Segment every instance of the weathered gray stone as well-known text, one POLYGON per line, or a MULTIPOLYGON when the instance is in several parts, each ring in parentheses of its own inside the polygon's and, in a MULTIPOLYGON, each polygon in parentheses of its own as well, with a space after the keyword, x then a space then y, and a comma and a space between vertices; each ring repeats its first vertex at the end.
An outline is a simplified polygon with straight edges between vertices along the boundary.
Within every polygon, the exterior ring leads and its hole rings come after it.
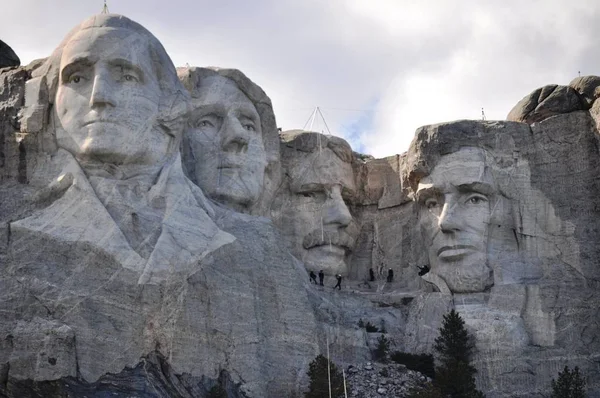
POLYGON ((242 72, 232 69, 206 68, 178 68, 178 76, 192 96, 192 110, 182 144, 182 155, 187 175, 212 199, 243 212, 263 215, 267 213, 266 207, 272 199, 272 195, 278 183, 279 171, 279 137, 271 102, 263 90, 247 78, 242 72))
POLYGON ((306 265, 307 269, 317 272, 322 270, 328 275, 348 275, 348 258, 354 247, 358 230, 348 206, 356 197, 356 186, 352 167, 353 153, 347 142, 337 137, 298 130, 283 133, 281 147, 282 165, 284 178, 271 209, 271 217, 282 232, 292 253, 306 265))
POLYGON ((530 124, 546 119, 552 116, 576 111, 586 109, 582 103, 578 94, 577 90, 569 86, 549 85, 538 89, 526 96, 514 106, 507 116, 507 120, 511 121, 524 122, 530 124))
MULTIPOLYGON (((572 112, 541 121, 530 126, 508 122, 457 122, 425 127, 418 131, 409 151, 404 181, 416 190, 415 202, 419 210, 419 224, 425 233, 425 250, 429 249, 430 272, 425 278, 445 286, 439 287, 465 320, 467 326, 476 337, 479 387, 492 396, 507 394, 530 394, 539 389, 545 389, 557 364, 551 355, 560 355, 565 363, 578 366, 596 377, 586 361, 593 361, 599 356, 599 347, 591 342, 589 332, 599 334, 596 311, 582 297, 597 303, 598 264, 596 253, 596 228, 576 228, 590 223, 589 214, 597 211, 598 158, 597 131, 588 112, 572 112), (518 355, 527 356, 529 362, 515 362, 518 355), (445 255, 442 249, 447 246, 451 255, 445 255), (581 353, 586 350, 586 359, 582 360, 581 353), (506 372, 511 365, 514 372, 506 372)), ((414 313, 443 313, 448 309, 442 301, 431 309, 414 313)), ((417 352, 429 351, 418 343, 408 348, 417 352)), ((425 340, 427 331, 407 333, 425 340)), ((415 322, 410 315, 407 323, 408 327, 415 322)))
POLYGON ((458 121, 419 128, 408 153, 381 159, 355 154, 343 139, 298 130, 278 135, 271 104, 265 93, 236 69, 180 68, 178 77, 165 50, 148 31, 124 17, 100 14, 72 31, 49 59, 0 71, 0 314, 0 396, 139 396, 204 397, 218 379, 232 397, 300 397, 307 385, 307 367, 317 354, 327 354, 347 371, 350 397, 405 396, 410 388, 428 380, 403 366, 368 362, 383 332, 394 350, 431 354, 444 314, 454 307, 476 338, 477 386, 490 397, 547 395, 551 380, 566 365, 580 367, 592 396, 599 394, 600 305, 600 174, 598 77, 576 78, 569 87, 547 86, 526 97, 510 114, 517 122, 458 121), (224 123, 240 122, 238 110, 251 109, 244 133, 260 128, 263 134, 248 138, 235 131, 239 159, 250 172, 234 180, 245 185, 203 184, 199 175, 219 166, 209 156, 229 156, 228 148, 216 145, 233 130, 215 129, 204 144, 216 150, 196 153, 178 141, 186 128, 190 134, 210 106, 219 106, 224 123), (323 286, 309 283, 308 270, 327 269, 323 286), (333 289, 338 273, 344 274, 341 290, 333 289), (429 272, 419 277, 419 268, 428 265, 429 272), (226 195, 215 194, 213 188, 226 188, 226 195), (368 322, 379 331, 365 330, 368 322), (308 255, 317 246, 321 253, 308 255))
POLYGON ((572 80, 568 85, 577 91, 584 105, 584 109, 589 109, 600 94, 599 85, 600 87, 600 77, 596 76, 581 76, 572 80))
POLYGON ((11 47, 0 39, 0 68, 11 67, 16 67, 20 65, 20 60, 11 47))

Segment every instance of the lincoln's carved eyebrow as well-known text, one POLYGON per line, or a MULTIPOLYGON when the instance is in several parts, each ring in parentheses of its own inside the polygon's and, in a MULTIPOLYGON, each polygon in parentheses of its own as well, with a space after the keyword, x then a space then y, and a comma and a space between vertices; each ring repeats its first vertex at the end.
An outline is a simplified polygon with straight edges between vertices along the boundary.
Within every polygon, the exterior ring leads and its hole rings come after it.
POLYGON ((483 182, 474 182, 472 183, 462 184, 456 187, 461 193, 476 192, 488 196, 493 194, 497 191, 491 184, 483 182))
POLYGON ((443 193, 442 192, 438 187, 431 186, 427 186, 417 190, 415 194, 416 198, 417 201, 421 202, 426 199, 429 198, 439 196, 443 193))
POLYGON ((75 71, 79 70, 83 68, 93 66, 94 62, 90 57, 86 56, 82 56, 73 59, 66 65, 62 68, 61 73, 61 81, 67 81, 69 76, 75 71))

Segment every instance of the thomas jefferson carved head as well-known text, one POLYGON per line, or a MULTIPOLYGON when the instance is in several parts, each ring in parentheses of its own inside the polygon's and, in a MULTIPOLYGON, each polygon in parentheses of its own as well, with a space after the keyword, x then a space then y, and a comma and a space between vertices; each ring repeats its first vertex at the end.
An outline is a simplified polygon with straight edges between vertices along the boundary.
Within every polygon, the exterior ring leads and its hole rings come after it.
POLYGON ((216 201, 243 212, 250 212, 260 199, 264 189, 266 167, 278 158, 278 135, 270 100, 260 88, 238 70, 202 68, 179 68, 178 73, 184 85, 191 93, 193 109, 184 136, 182 148, 183 160, 187 174, 210 197, 216 201))
POLYGON ((309 132, 296 131, 282 134, 281 153, 285 184, 279 195, 273 214, 274 220, 290 243, 293 254, 304 263, 309 270, 318 271, 322 269, 327 275, 347 274, 347 260, 354 247, 357 234, 357 228, 349 209, 349 204, 355 193, 355 184, 352 166, 352 151, 349 145, 341 138, 309 132))

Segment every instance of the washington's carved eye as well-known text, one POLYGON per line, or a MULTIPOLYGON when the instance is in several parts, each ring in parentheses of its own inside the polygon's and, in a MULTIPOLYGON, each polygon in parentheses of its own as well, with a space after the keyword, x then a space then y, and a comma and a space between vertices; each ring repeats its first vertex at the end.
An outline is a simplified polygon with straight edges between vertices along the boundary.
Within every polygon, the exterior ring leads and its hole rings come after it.
POLYGON ((210 127, 214 127, 214 126, 210 121, 206 120, 200 120, 197 126, 200 127, 205 127, 203 128, 210 127))
POLYGON ((129 82, 137 82, 138 80, 136 76, 129 74, 125 74, 124 77, 125 80, 129 82))

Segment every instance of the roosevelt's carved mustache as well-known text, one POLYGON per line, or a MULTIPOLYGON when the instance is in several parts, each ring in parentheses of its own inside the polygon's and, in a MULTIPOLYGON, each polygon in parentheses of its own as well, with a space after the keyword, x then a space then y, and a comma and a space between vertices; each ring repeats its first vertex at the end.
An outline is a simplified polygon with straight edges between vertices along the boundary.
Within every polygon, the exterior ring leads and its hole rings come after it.
POLYGON ((303 246, 306 250, 317 246, 332 245, 342 247, 347 251, 351 251, 354 246, 355 240, 353 237, 344 230, 335 230, 337 231, 326 230, 322 231, 316 230, 305 236, 303 240, 303 246))

